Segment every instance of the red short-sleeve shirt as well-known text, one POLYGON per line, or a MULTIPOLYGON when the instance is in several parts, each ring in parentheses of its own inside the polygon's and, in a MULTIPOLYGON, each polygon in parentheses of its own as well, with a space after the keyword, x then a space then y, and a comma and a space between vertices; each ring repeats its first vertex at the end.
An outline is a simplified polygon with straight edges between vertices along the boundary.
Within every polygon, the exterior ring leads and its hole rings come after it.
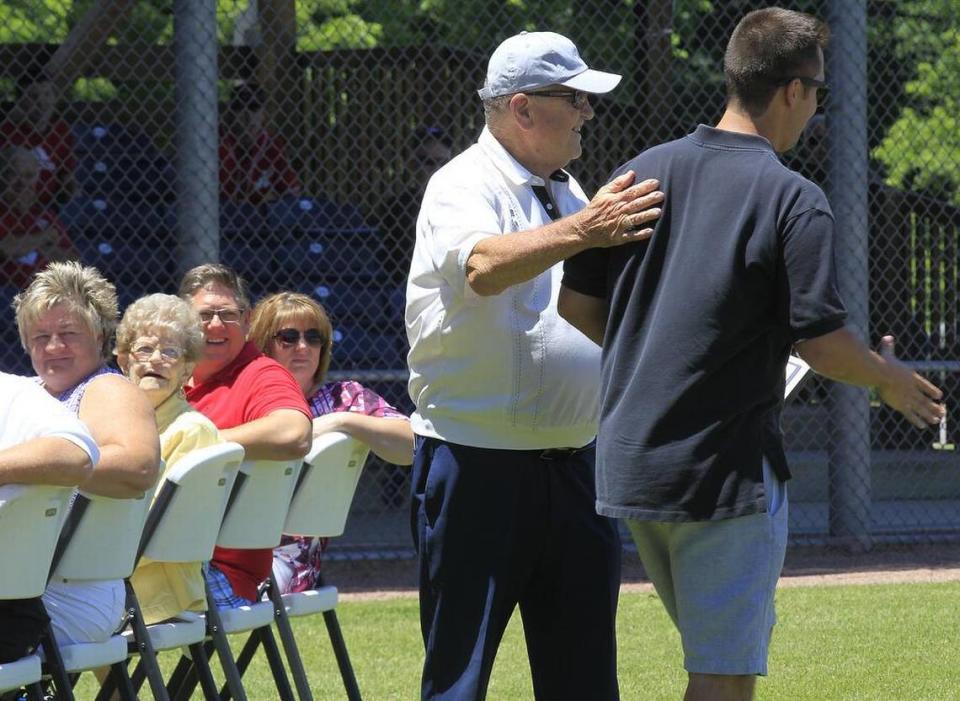
POLYGON ((256 145, 251 153, 244 153, 235 138, 229 133, 222 133, 219 149, 220 159, 220 188, 222 196, 231 200, 246 201, 257 204, 270 199, 274 196, 299 196, 301 189, 299 178, 287 159, 284 140, 265 129, 258 136, 256 145))
MULTIPOLYGON (((15 212, 0 203, 0 239, 23 237, 38 235, 51 230, 56 241, 56 247, 62 251, 60 257, 72 257, 76 253, 64 227, 53 212, 39 205, 35 206, 25 213, 15 212)), ((8 284, 23 288, 29 284, 34 274, 46 266, 50 259, 41 251, 34 250, 17 257, 9 258, 0 253, 0 284, 8 284)))
POLYGON ((6 121, 0 124, 0 140, 5 145, 22 146, 31 149, 37 158, 40 168, 40 173, 37 185, 38 200, 45 205, 56 204, 57 196, 68 177, 76 171, 76 159, 74 149, 74 139, 69 125, 65 121, 59 120, 53 122, 45 133, 38 132, 29 124, 6 121))
MULTIPOLYGON (((186 389, 187 400, 199 411, 208 417, 220 429, 227 429, 261 418, 279 409, 291 409, 299 411, 309 418, 311 415, 302 391, 290 373, 277 362, 263 355, 252 342, 248 342, 234 361, 207 381, 186 389)), ((272 549, 232 549, 216 547, 212 561, 227 577, 236 595, 256 601, 258 585, 269 576, 272 564, 272 549)))

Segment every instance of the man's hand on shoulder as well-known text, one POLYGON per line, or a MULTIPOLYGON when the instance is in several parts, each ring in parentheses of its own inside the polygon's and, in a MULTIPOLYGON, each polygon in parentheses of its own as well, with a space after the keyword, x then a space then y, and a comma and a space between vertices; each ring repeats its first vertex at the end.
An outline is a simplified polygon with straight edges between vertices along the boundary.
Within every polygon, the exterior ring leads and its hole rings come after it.
POLYGON ((658 190, 659 182, 653 178, 633 185, 636 176, 633 171, 627 171, 600 189, 594 197, 578 215, 577 231, 590 247, 610 247, 647 239, 653 234, 653 228, 643 226, 658 219, 662 211, 657 205, 663 201, 664 193, 658 190))

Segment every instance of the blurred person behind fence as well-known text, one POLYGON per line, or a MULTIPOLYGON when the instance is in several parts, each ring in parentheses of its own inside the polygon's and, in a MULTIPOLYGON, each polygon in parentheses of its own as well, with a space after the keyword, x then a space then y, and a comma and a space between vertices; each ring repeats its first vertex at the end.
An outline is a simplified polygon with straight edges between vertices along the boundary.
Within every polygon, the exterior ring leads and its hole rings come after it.
MULTIPOLYGON (((314 437, 335 431, 342 432, 368 445, 374 454, 386 462, 398 465, 410 465, 413 454, 413 436, 408 418, 375 392, 357 382, 348 380, 326 381, 333 347, 333 328, 324 307, 308 296, 290 292, 280 292, 264 298, 254 307, 250 337, 259 349, 289 370, 302 390, 311 411, 314 437)), ((273 573, 284 593, 316 588, 322 560, 328 539, 284 535, 280 547, 274 549, 273 573)))
POLYGON ((452 143, 449 135, 443 128, 436 126, 417 127, 410 138, 402 172, 402 180, 395 194, 387 200, 381 208, 379 225, 382 230, 388 274, 393 282, 398 285, 405 284, 409 270, 416 232, 416 221, 425 188, 431 175, 452 158, 452 143))
MULTIPOLYGON (((144 393, 108 366, 118 312, 115 287, 94 268, 74 262, 54 262, 38 273, 28 287, 13 300, 21 342, 29 355, 40 385, 87 425, 100 450, 100 460, 91 475, 79 486, 88 493, 115 498, 137 498, 156 483, 159 471, 159 439, 152 408, 144 393)), ((125 591, 121 580, 85 582, 50 582, 43 597, 58 644, 105 641, 120 625, 125 609, 125 591)))
POLYGON ((786 481, 790 478, 780 426, 786 361, 792 346, 821 375, 871 388, 920 427, 938 421, 941 392, 886 353, 872 353, 845 323, 846 311, 838 292, 834 248, 834 219, 822 189, 783 165, 777 155, 793 147, 818 106, 818 93, 826 87, 823 52, 830 30, 810 15, 770 7, 747 14, 732 33, 724 58, 728 105, 716 128, 702 125, 685 138, 649 149, 613 173, 642 170, 660 179, 667 194, 663 214, 650 241, 620 249, 593 249, 566 262, 559 313, 603 348, 603 391, 597 451, 597 506, 601 514, 626 520, 645 569, 680 634, 688 680, 687 701, 743 701, 752 698, 756 677, 767 673, 767 651, 775 619, 774 596, 786 549, 788 513, 786 481))
POLYGON ((272 201, 285 196, 298 197, 301 191, 300 180, 287 159, 285 141, 266 126, 265 95, 260 86, 249 84, 235 88, 224 110, 219 149, 220 167, 220 192, 222 197, 232 201, 259 204, 272 201))
POLYGON ((29 283, 33 275, 52 261, 76 260, 79 255, 54 211, 43 205, 38 199, 37 186, 40 167, 33 153, 23 146, 8 146, 0 148, 0 283, 22 288, 29 283))
POLYGON ((420 561, 421 630, 426 651, 421 689, 423 699, 483 699, 502 632, 519 604, 537 699, 617 699, 615 621, 620 572, 620 544, 614 522, 595 514, 593 472, 599 374, 599 350, 556 315, 562 260, 589 247, 616 245, 645 239, 662 195, 652 180, 635 185, 632 172, 605 187, 590 201, 564 167, 581 155, 582 132, 594 115, 590 97, 613 90, 621 76, 588 69, 571 40, 551 32, 519 33, 503 42, 491 56, 481 98, 487 123, 476 143, 433 174, 424 194, 407 288, 406 325, 409 342, 410 394, 417 408, 411 419, 416 436, 411 523, 420 561))
POLYGON ((38 202, 44 206, 57 210, 76 194, 77 186, 75 177, 76 161, 73 136, 69 124, 56 116, 57 89, 55 84, 43 70, 34 69, 25 72, 16 80, 17 95, 13 106, 0 126, 0 145, 17 145, 29 149, 36 159, 39 169, 39 176, 36 183, 38 202))

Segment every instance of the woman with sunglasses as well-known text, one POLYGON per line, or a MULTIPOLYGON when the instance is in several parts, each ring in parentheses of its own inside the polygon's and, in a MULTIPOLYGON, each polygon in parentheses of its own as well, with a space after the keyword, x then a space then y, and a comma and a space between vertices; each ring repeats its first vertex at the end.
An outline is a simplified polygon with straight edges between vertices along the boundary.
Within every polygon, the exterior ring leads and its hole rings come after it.
MULTIPOLYGON (((408 418, 371 390, 353 381, 325 382, 332 352, 332 326, 324 307, 306 295, 281 291, 265 298, 253 310, 250 338, 264 353, 288 369, 302 388, 313 415, 313 433, 314 437, 333 431, 343 432, 370 446, 372 452, 386 462, 401 465, 412 464, 414 441, 408 418)), ((303 591, 313 587, 319 572, 321 555, 327 540, 284 536, 280 546, 274 550, 274 574, 283 592, 303 591)))

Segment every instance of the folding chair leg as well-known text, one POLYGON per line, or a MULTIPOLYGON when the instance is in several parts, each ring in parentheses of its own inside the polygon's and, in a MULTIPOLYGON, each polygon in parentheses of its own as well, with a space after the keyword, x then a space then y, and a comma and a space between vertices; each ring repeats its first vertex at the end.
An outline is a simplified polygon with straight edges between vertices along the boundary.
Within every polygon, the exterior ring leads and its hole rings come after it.
POLYGON ((216 683, 211 671, 208 658, 205 652, 202 644, 197 643, 189 647, 193 658, 193 666, 200 684, 204 697, 206 701, 216 701, 218 698, 216 683))
MULTIPOLYGON (((192 665, 191 658, 183 654, 167 682, 167 687, 168 693, 173 701, 176 701, 181 698, 180 689, 192 665)), ((194 654, 192 648, 190 654, 194 654)))
POLYGON ((114 678, 118 693, 122 701, 137 701, 137 696, 127 671, 126 660, 111 665, 111 671, 109 677, 114 678))
MULTIPOLYGON (((100 689, 95 697, 95 701, 110 701, 117 690, 117 684, 111 669, 111 673, 106 676, 101 685, 100 689)), ((134 690, 136 693, 136 686, 134 690)))
POLYGON ((69 676, 66 672, 61 654, 54 637, 51 624, 47 623, 41 638, 41 644, 46 661, 46 665, 56 690, 55 697, 60 701, 75 701, 69 676))
POLYGON ((300 701, 313 701, 312 693, 298 648, 280 591, 275 579, 271 573, 269 580, 269 596, 275 611, 275 621, 287 661, 291 671, 300 701))
MULTIPOLYGON (((264 651, 274 679, 280 701, 296 701, 295 697, 289 683, 280 653, 269 627, 265 627, 251 632, 237 660, 237 666, 240 674, 243 675, 261 643, 264 647, 264 651)), ((224 685, 220 691, 220 701, 229 701, 231 697, 229 689, 224 685)))
POLYGON ((323 611, 323 616, 341 675, 349 701, 362 701, 359 688, 342 634, 335 611, 323 611))
POLYGON ((157 701, 170 701, 169 697, 158 662, 156 653, 152 646, 149 633, 144 622, 142 612, 132 586, 129 580, 125 580, 127 603, 130 614, 130 623, 133 634, 133 638, 139 651, 140 661, 139 665, 144 671, 149 682, 153 698, 157 701))
POLYGON ((208 630, 218 654, 227 684, 231 692, 232 697, 238 701, 247 701, 245 691, 228 641, 213 597, 208 584, 205 583, 208 604, 207 619, 208 630))
MULTIPOLYGON (((189 645, 190 656, 183 656, 172 674, 167 686, 173 701, 189 701, 192 697, 194 689, 199 681, 203 682, 200 678, 202 669, 209 670, 209 659, 214 650, 214 644, 208 641, 202 644, 189 645)), ((214 692, 210 699, 218 699, 215 682, 213 686, 214 692)))

